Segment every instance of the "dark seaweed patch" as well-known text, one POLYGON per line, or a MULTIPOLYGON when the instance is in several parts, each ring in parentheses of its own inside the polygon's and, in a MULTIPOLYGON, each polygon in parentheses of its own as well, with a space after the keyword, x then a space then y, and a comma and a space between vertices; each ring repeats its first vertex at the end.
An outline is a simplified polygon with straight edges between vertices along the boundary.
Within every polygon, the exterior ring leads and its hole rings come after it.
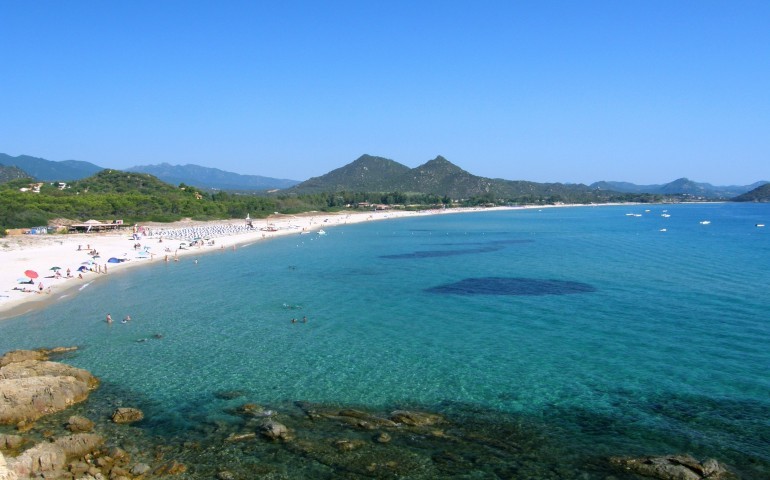
POLYGON ((455 283, 436 286, 425 290, 432 293, 466 295, 499 295, 522 296, 558 295, 588 293, 596 291, 594 287, 586 283, 570 281, 546 279, 485 277, 483 278, 468 278, 455 283))
POLYGON ((482 241, 476 242, 465 242, 443 243, 433 244, 431 245, 450 246, 473 245, 497 245, 520 244, 533 243, 533 240, 525 239, 511 239, 507 240, 498 240, 483 242, 482 241))
POLYGON ((531 243, 533 240, 521 239, 509 239, 507 240, 496 240, 488 242, 470 242, 448 243, 432 244, 440 246, 480 246, 477 248, 472 248, 448 250, 434 250, 418 251, 401 254, 383 255, 379 258, 394 259, 410 259, 427 258, 444 257, 473 254, 494 252, 502 249, 504 245, 531 243))
POLYGON ((488 246, 484 247, 471 249, 443 250, 423 251, 419 251, 403 254, 384 255, 379 258, 394 259, 413 259, 422 258, 443 257, 491 252, 497 251, 503 248, 499 246, 488 246))

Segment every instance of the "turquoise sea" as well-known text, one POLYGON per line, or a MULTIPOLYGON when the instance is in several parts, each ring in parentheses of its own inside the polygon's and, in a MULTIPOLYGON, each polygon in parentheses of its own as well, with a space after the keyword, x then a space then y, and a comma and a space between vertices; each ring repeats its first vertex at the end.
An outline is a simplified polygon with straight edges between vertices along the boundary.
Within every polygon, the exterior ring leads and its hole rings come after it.
POLYGON ((83 408, 94 416, 120 403, 144 409, 148 419, 136 426, 137 435, 165 444, 188 465, 188 478, 213 478, 218 468, 241 469, 243 478, 527 478, 633 478, 606 465, 609 456, 687 453, 699 458, 715 457, 744 478, 770 479, 770 229, 754 225, 770 222, 770 204, 711 204, 579 207, 480 212, 397 219, 329 228, 326 235, 295 235, 202 255, 195 264, 192 257, 112 274, 46 309, 0 322, 0 351, 77 344, 81 349, 63 361, 93 371, 104 383, 83 408), (360 409, 381 414, 403 408, 440 413, 448 419, 442 438, 414 435, 364 447, 354 455, 378 455, 376 449, 413 463, 409 473, 355 467, 355 462, 315 452, 308 442, 326 445, 330 437, 369 436, 354 429, 298 435, 299 440, 278 446, 258 439, 233 446, 222 441, 225 434, 248 427, 231 410, 247 400, 275 410, 290 423, 301 416, 297 402, 360 409), (104 324, 107 311, 117 320, 130 313, 131 323, 104 324), (230 400, 221 392, 242 391, 244 396, 230 400))

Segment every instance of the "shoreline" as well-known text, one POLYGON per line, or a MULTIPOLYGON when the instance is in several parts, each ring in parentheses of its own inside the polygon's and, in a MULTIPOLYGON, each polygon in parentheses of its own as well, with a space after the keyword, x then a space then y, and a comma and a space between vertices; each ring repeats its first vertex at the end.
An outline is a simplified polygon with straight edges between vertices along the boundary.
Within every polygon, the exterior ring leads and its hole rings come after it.
POLYGON ((411 211, 313 212, 295 215, 281 214, 270 215, 265 219, 252 219, 253 228, 246 230, 246 220, 200 221, 185 220, 168 224, 150 223, 143 225, 151 234, 134 239, 130 227, 121 232, 13 236, 0 239, 0 321, 8 319, 50 306, 62 298, 76 294, 93 283, 108 279, 112 274, 140 266, 177 261, 181 258, 229 249, 278 237, 305 233, 318 235, 318 231, 343 225, 374 221, 420 216, 491 211, 562 207, 563 206, 539 206, 472 208, 457 208, 411 211), (203 245, 181 248, 180 244, 192 241, 185 234, 192 236, 201 231, 212 234, 203 240, 203 245), (39 274, 31 283, 21 283, 28 269, 39 274), (60 267, 58 279, 53 267, 60 267), (110 263, 109 259, 118 259, 121 263, 110 263), (82 266, 93 270, 77 271, 82 266), (69 268, 71 277, 66 276, 69 268), (98 255, 90 255, 94 250, 98 255))

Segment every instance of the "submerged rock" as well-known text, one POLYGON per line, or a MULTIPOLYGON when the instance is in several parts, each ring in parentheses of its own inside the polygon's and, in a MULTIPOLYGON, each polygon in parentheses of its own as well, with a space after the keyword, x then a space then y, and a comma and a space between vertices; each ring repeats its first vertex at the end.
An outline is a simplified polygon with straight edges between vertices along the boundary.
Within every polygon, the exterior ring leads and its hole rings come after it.
POLYGON ((139 476, 147 474, 151 469, 152 468, 148 465, 143 463, 138 463, 132 467, 130 471, 131 476, 132 475, 139 476))
POLYGON ((10 434, 0 434, 0 450, 13 450, 19 448, 23 444, 24 440, 22 436, 10 434))
POLYGON ((187 467, 183 464, 173 460, 156 468, 153 472, 154 475, 177 475, 183 473, 187 471, 187 467))
POLYGON ((144 414, 141 410, 134 408, 125 407, 121 407, 114 411, 111 418, 114 423, 123 424, 133 423, 140 421, 144 418, 144 414))
POLYGON ((402 410, 398 410, 391 413, 390 419, 395 422, 411 426, 428 426, 446 422, 441 415, 425 412, 417 412, 402 410))
POLYGON ((219 399, 228 400, 239 398, 245 396, 245 392, 238 390, 230 390, 226 391, 219 391, 214 393, 214 396, 219 399))
POLYGON ((74 433, 79 433, 90 432, 94 427, 94 422, 87 418, 80 416, 71 416, 68 420, 66 427, 69 430, 74 433))
POLYGON ((264 436, 272 440, 289 440, 291 437, 289 429, 281 423, 274 420, 267 420, 261 424, 260 429, 260 433, 264 436))
POLYGON ((637 474, 661 480, 722 480, 738 478, 715 460, 711 458, 701 462, 688 455, 673 455, 671 456, 652 456, 635 458, 615 457, 611 458, 609 462, 637 474))

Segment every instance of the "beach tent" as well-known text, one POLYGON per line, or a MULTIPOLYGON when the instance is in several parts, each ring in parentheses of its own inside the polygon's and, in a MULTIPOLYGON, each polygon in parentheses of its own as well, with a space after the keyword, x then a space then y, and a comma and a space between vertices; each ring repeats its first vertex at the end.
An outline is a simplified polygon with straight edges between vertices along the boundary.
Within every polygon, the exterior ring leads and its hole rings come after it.
POLYGON ((115 257, 111 257, 110 259, 109 257, 108 263, 120 263, 121 261, 121 260, 115 257))

